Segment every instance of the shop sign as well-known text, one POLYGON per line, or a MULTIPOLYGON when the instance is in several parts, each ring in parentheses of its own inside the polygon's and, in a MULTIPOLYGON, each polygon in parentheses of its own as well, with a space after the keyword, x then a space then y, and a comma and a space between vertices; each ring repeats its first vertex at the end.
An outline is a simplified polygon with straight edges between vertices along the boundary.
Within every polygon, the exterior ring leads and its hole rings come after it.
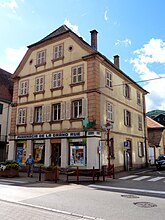
POLYGON ((16 138, 17 140, 24 139, 41 139, 46 138, 44 139, 49 138, 56 138, 71 137, 77 137, 82 136, 85 134, 82 132, 62 132, 58 133, 53 133, 37 134, 29 134, 17 135, 16 138))

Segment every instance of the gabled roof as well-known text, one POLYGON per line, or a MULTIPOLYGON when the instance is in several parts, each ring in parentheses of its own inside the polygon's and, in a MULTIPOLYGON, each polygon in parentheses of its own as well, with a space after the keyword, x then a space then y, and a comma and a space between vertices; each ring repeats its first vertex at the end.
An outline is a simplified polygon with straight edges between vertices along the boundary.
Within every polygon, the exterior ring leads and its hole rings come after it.
POLYGON ((155 121, 149 117, 148 116, 146 117, 147 123, 147 128, 163 128, 161 129, 165 128, 164 126, 155 121))
MULTIPOLYGON (((133 80, 120 69, 115 65, 107 58, 102 54, 96 50, 91 47, 86 41, 84 41, 82 37, 80 37, 69 28, 65 25, 63 25, 39 41, 35 43, 28 46, 29 49, 40 44, 50 40, 54 38, 67 33, 72 33, 82 44, 87 46, 90 51, 91 51, 89 55, 82 57, 85 59, 87 59, 93 56, 100 56, 106 62, 118 71, 125 77, 130 81, 130 85, 132 83, 134 84, 146 94, 149 93, 140 86, 133 80)), ((17 68, 14 74, 14 76, 20 66, 21 66, 22 60, 20 64, 17 68)), ((27 52, 24 57, 27 57, 28 51, 27 52)))
POLYGON ((13 83, 11 79, 12 74, 0 68, 0 100, 3 101, 12 101, 13 85, 13 83))
POLYGON ((34 46, 44 42, 58 36, 68 32, 71 31, 66 25, 63 25, 61 26, 57 29, 45 37, 39 41, 35 43, 28 46, 28 48, 30 48, 34 46))

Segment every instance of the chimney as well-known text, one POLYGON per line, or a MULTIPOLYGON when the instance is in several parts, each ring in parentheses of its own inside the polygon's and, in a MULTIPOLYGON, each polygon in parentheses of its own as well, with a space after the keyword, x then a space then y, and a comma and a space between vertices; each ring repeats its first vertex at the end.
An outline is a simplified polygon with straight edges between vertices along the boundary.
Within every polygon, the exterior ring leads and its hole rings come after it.
POLYGON ((93 31, 90 31, 91 35, 91 46, 93 49, 97 50, 97 33, 99 33, 95 30, 91 30, 93 31))
POLYGON ((114 63, 119 69, 119 57, 120 56, 116 55, 114 57, 114 63))

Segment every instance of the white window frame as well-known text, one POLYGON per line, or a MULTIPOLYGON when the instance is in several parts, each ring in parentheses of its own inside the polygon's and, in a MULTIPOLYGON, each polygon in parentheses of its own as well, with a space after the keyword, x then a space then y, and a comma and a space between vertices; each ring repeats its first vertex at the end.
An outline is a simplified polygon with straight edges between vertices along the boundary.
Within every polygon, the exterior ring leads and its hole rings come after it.
POLYGON ((54 58, 53 56, 54 60, 59 59, 63 57, 63 44, 59 44, 59 45, 54 46, 54 58))
POLYGON ((43 51, 39 51, 37 54, 37 65, 41 65, 45 64, 46 60, 46 50, 41 50, 43 51))
POLYGON ((108 71, 106 71, 106 86, 110 88, 112 88, 112 73, 108 71))
POLYGON ((72 101, 72 118, 81 118, 82 116, 83 107, 82 104, 82 100, 76 100, 72 101))
POLYGON ((21 81, 20 84, 20 94, 21 96, 29 94, 28 93, 28 80, 23 80, 25 81, 21 81))
POLYGON ((78 65, 80 66, 73 67, 72 70, 72 83, 74 84, 79 83, 83 81, 83 65, 78 65))
POLYGON ((39 92, 44 91, 44 76, 39 76, 41 77, 36 77, 35 82, 35 92, 39 92))
POLYGON ((36 108, 35 106, 34 113, 34 122, 37 123, 42 123, 42 118, 43 114, 42 110, 43 112, 42 106, 37 106, 36 108))
POLYGON ((107 115, 107 120, 112 121, 113 121, 113 107, 112 103, 108 102, 106 104, 107 113, 106 111, 107 115))
POLYGON ((57 104, 53 104, 52 109, 52 121, 56 121, 61 120, 61 103, 55 103, 57 104))
POLYGON ((18 111, 18 124, 26 124, 26 113, 27 109, 25 108, 19 108, 18 111))
POLYGON ((138 130, 142 130, 142 116, 140 115, 138 115, 138 130))
POLYGON ((126 83, 124 83, 123 86, 123 93, 124 97, 128 98, 129 99, 130 99, 131 91, 131 90, 130 86, 126 83))
POLYGON ((127 110, 124 110, 124 125, 130 127, 131 125, 131 112, 127 110))
POLYGON ((62 71, 58 71, 58 72, 53 73, 52 80, 52 88, 58 88, 62 86, 62 71))

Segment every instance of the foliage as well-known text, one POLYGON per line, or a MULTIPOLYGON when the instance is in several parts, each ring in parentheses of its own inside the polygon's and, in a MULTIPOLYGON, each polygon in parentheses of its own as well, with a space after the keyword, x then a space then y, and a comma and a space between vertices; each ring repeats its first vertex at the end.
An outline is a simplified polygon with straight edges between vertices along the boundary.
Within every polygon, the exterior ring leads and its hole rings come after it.
POLYGON ((15 161, 11 160, 7 160, 4 162, 0 163, 0 170, 2 171, 7 170, 12 168, 18 170, 19 166, 19 164, 15 161))

